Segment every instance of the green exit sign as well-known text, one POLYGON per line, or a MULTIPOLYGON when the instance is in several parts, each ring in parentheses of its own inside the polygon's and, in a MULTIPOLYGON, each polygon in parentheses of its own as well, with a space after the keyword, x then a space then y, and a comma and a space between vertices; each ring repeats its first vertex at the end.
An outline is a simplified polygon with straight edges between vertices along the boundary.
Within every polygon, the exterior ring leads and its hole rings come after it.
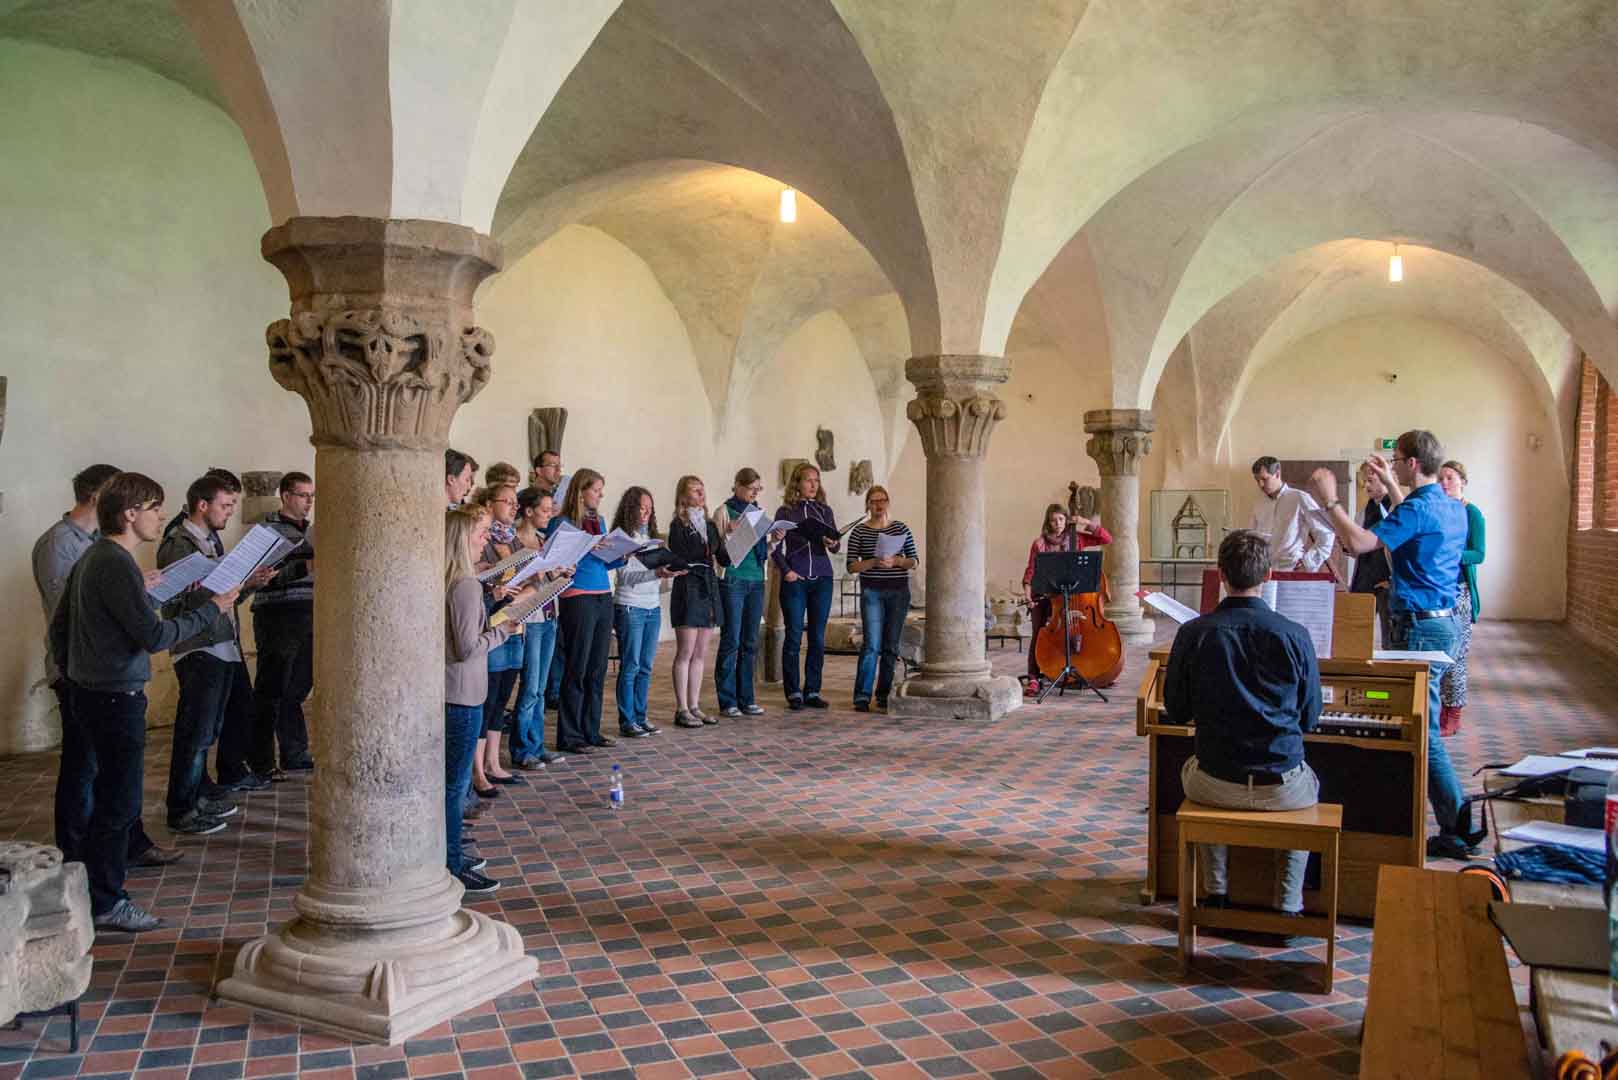
POLYGON ((1376 449, 1385 451, 1396 449, 1397 443, 1397 438, 1381 438, 1376 441, 1376 449))

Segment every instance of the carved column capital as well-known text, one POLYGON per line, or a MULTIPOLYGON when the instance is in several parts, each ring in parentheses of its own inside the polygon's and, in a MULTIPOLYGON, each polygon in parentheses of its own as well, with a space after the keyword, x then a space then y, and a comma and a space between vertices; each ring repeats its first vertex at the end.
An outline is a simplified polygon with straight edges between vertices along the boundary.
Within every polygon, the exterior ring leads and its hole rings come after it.
POLYGON ((280 385, 301 395, 309 406, 315 446, 434 449, 444 446, 455 411, 488 384, 494 343, 491 334, 474 324, 472 298, 479 283, 501 266, 500 246, 472 229, 446 223, 355 218, 295 218, 266 232, 262 244, 263 255, 286 275, 292 297, 291 317, 273 322, 266 331, 271 374, 280 385))
POLYGON ((917 397, 907 404, 907 416, 918 428, 925 456, 929 457, 983 457, 995 425, 1007 415, 1006 405, 991 389, 1009 378, 1009 366, 1003 357, 968 355, 913 357, 906 363, 906 376, 917 388, 917 397))
POLYGON ((1088 411, 1084 414, 1084 428, 1091 436, 1086 445, 1087 453, 1096 461, 1101 476, 1133 476, 1138 474, 1139 465, 1151 450, 1155 419, 1149 410, 1108 409, 1088 411))

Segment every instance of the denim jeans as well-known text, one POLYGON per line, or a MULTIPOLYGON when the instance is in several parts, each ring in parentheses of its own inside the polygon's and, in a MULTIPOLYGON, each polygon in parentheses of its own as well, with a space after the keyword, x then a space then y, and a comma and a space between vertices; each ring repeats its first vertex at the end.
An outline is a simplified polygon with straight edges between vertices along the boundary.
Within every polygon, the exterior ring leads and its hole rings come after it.
POLYGON ((446 790, 445 795, 446 866, 452 874, 461 873, 465 862, 462 850, 462 802, 471 783, 474 755, 478 750, 483 724, 483 706, 446 704, 445 709, 446 720, 444 753, 446 790))
MULTIPOLYGON (((1302 763, 1285 775, 1282 783, 1277 785, 1238 784, 1215 777, 1201 771, 1196 758, 1192 757, 1183 765, 1181 777, 1187 800, 1207 805, 1238 810, 1265 811, 1297 810, 1316 805, 1319 795, 1319 780, 1307 763, 1302 763)), ((1302 894, 1309 852, 1302 850, 1277 852, 1280 861, 1276 881, 1275 904, 1283 912, 1301 912, 1302 894)), ((1198 859, 1201 865, 1204 892, 1223 896, 1228 893, 1227 869, 1228 849, 1226 845, 1198 844, 1198 859)), ((1181 889, 1189 887, 1189 883, 1181 882, 1181 889)))
POLYGON ((617 639, 619 655, 619 670, 616 683, 616 697, 621 731, 632 729, 647 720, 647 707, 652 670, 661 628, 661 607, 643 608, 615 604, 614 615, 614 631, 617 639))
POLYGON ((738 581, 727 577, 719 582, 719 594, 723 612, 714 676, 718 704, 721 710, 734 707, 744 709, 755 704, 754 691, 755 660, 765 599, 765 583, 761 581, 738 581))
POLYGON ((785 633, 782 649, 783 688, 787 698, 820 695, 824 657, 825 630, 833 595, 834 579, 830 577, 781 581, 780 597, 785 633), (803 633, 808 630, 808 653, 803 662, 801 685, 799 665, 803 633))
MULTIPOLYGON (((1441 682, 1449 664, 1433 663, 1429 665, 1428 702, 1428 740, 1427 744, 1428 794, 1441 834, 1453 834, 1456 829, 1456 820, 1464 795, 1449 758, 1444 741, 1440 736, 1441 682)), ((1397 641, 1395 648, 1418 651, 1441 651, 1452 655, 1459 635, 1454 616, 1413 621, 1395 612, 1393 619, 1397 641)))
POLYGON ((82 853, 89 881, 92 916, 103 916, 127 896, 125 885, 131 833, 141 820, 147 698, 143 692, 101 692, 74 686, 71 691, 76 718, 90 735, 98 768, 93 782, 91 811, 82 853))
POLYGON ((544 712, 546 691, 555 653, 557 622, 552 618, 524 626, 524 660, 519 683, 515 719, 509 743, 511 758, 515 763, 544 754, 544 712))
POLYGON ((258 664, 255 697, 257 712, 252 765, 255 772, 268 774, 275 766, 275 742, 280 741, 280 765, 285 768, 306 762, 311 755, 303 705, 313 686, 313 609, 299 605, 291 605, 285 608, 275 607, 253 611, 253 624, 258 653, 258 664))
POLYGON ((868 702, 872 695, 872 683, 875 678, 875 697, 886 700, 890 693, 899 646, 910 601, 908 586, 896 589, 864 588, 861 593, 862 647, 858 664, 853 696, 855 703, 868 702))
POLYGON ((193 652, 176 661, 174 667, 179 684, 179 697, 174 726, 166 801, 169 821, 171 825, 195 808, 202 790, 209 750, 221 733, 237 665, 203 652, 193 652))
MULTIPOLYGON (((65 678, 52 685, 58 701, 63 733, 60 767, 54 802, 55 844, 63 853, 64 861, 85 861, 85 844, 94 802, 94 787, 98 774, 98 763, 93 735, 74 710, 72 688, 65 678)), ((133 860, 154 846, 138 816, 130 830, 125 859, 133 860)))

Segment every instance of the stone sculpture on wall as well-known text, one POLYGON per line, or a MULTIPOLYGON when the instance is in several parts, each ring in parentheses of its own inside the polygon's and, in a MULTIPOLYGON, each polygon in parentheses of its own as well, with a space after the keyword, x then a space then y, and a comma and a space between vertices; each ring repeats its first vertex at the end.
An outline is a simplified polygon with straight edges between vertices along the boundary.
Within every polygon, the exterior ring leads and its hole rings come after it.
POLYGON ((779 482, 783 493, 788 486, 793 472, 799 465, 808 463, 807 459, 801 458, 784 458, 780 460, 779 482))
POLYGON ((1099 507, 1100 497, 1100 492, 1097 487, 1086 485, 1079 485, 1075 480, 1069 483, 1070 505, 1076 504, 1078 515, 1087 519, 1095 517, 1099 507))
POLYGON ((853 495, 862 495, 872 487, 874 482, 872 463, 869 459, 862 459, 852 464, 849 475, 849 492, 853 495))
POLYGON ((0 1023, 10 1022, 18 1013, 47 1011, 78 999, 89 986, 93 963, 90 950, 94 937, 85 867, 81 862, 65 863, 59 848, 22 841, 0 841, 0 1023))
POLYGON ((528 420, 529 461, 534 462, 543 451, 553 451, 560 454, 568 414, 566 407, 545 407, 532 410, 528 420))
POLYGON ((831 430, 823 428, 817 428, 816 436, 817 440, 817 449, 815 455, 815 459, 818 466, 822 471, 832 471, 836 469, 836 464, 834 450, 834 435, 831 430))

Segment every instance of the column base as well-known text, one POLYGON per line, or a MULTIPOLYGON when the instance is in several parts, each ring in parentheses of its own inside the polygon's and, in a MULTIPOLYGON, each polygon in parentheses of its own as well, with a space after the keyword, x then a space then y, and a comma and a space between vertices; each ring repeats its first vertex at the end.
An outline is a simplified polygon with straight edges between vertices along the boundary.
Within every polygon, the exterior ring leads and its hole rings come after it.
POLYGON ((1105 617, 1117 626, 1121 638, 1124 643, 1137 645, 1153 643, 1156 636, 1155 622, 1142 614, 1138 607, 1120 611, 1104 610, 1105 617))
POLYGON ((247 944, 238 955, 233 973, 215 987, 218 1000, 360 1041, 395 1045, 537 977, 537 960, 525 954, 519 933, 512 926, 465 909, 456 911, 425 940, 379 946, 367 933, 352 933, 337 939, 297 918, 270 935, 247 944))
POLYGON ((1022 688, 1015 678, 989 675, 931 674, 924 669, 921 673, 905 681, 889 700, 889 714, 898 717, 991 721, 999 719, 1022 704, 1022 688))

